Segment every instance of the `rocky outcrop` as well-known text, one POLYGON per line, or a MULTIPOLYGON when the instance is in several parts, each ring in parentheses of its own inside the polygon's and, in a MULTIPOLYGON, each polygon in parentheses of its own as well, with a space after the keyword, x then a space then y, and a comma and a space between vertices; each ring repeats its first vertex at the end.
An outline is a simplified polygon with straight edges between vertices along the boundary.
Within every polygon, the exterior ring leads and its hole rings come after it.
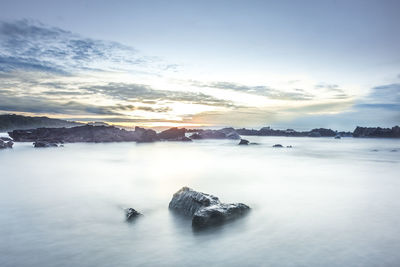
POLYGON ((96 126, 84 125, 86 126, 81 126, 69 128, 42 128, 27 130, 15 130, 8 133, 16 142, 34 142, 38 140, 56 143, 67 142, 65 143, 84 142, 109 142, 132 141, 138 141, 144 135, 137 132, 129 131, 110 126, 96 126))
POLYGON ((35 141, 33 144, 34 147, 36 148, 51 147, 58 147, 59 145, 57 143, 45 141, 35 141))
POLYGON ((126 219, 127 221, 131 221, 142 215, 142 214, 137 211, 136 210, 132 208, 129 208, 125 210, 126 219))
POLYGON ((8 137, 0 137, 0 140, 5 141, 5 142, 12 141, 12 139, 8 137))
POLYGON ((248 145, 249 143, 249 141, 245 139, 241 139, 238 145, 248 145))
POLYGON ((176 127, 163 131, 157 135, 160 140, 169 141, 192 141, 191 139, 185 136, 186 130, 187 129, 183 128, 180 129, 176 127))
POLYGON ((353 137, 371 137, 380 138, 378 137, 385 138, 400 138, 400 128, 399 126, 395 126, 391 128, 370 127, 361 127, 357 126, 355 130, 353 132, 353 137))
POLYGON ((136 126, 134 131, 130 131, 111 126, 98 126, 84 125, 86 126, 81 126, 69 128, 42 128, 26 130, 15 130, 8 133, 16 142, 29 142, 44 141, 52 143, 59 143, 66 142, 64 143, 87 142, 153 142, 161 140, 176 141, 192 141, 185 136, 185 129, 172 128, 157 134, 157 132, 151 129, 147 129, 136 126))
MULTIPOLYGON (((304 131, 300 132, 293 130, 295 129, 277 130, 273 129, 269 127, 264 127, 259 130, 241 128, 243 129, 236 129, 236 132, 241 135, 258 136, 283 136, 304 137, 308 136, 315 137, 321 137, 319 136, 325 137, 334 136, 338 133, 336 131, 329 129, 322 128, 314 129, 310 131, 304 131)), ((343 136, 351 136, 351 132, 341 132, 339 133, 343 136)))
POLYGON ((272 146, 275 148, 281 148, 284 146, 280 144, 276 144, 272 146))
POLYGON ((218 197, 211 195, 195 191, 187 187, 184 187, 174 194, 172 199, 169 204, 170 209, 187 216, 192 216, 192 226, 195 228, 202 228, 223 223, 240 217, 247 213, 251 209, 246 205, 241 203, 229 204, 221 203, 218 197))
POLYGON ((195 133, 190 136, 191 139, 229 139, 238 140, 240 139, 240 135, 232 128, 222 128, 224 129, 216 130, 202 130, 195 133))
POLYGON ((14 143, 11 141, 5 141, 1 139, 0 140, 0 149, 12 148, 14 143))
POLYGON ((147 129, 139 127, 136 126, 134 132, 127 132, 131 134, 130 138, 127 139, 129 140, 124 140, 122 141, 127 141, 146 142, 151 142, 158 141, 159 139, 157 135, 156 131, 155 131, 151 129, 147 129))

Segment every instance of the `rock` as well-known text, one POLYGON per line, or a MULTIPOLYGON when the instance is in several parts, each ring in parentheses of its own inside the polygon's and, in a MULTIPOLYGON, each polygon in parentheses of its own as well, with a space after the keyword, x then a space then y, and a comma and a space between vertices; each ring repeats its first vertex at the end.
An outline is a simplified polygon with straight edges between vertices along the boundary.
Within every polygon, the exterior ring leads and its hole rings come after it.
POLYGON ((0 137, 0 140, 8 142, 6 141, 12 141, 12 139, 8 137, 0 137))
POLYGON ((135 129, 134 134, 135 136, 134 141, 141 142, 153 142, 159 140, 157 133, 154 130, 150 129, 146 129, 139 127, 136 126, 135 129))
POLYGON ((201 209, 194 214, 192 220, 192 226, 196 228, 202 228, 213 225, 218 225, 231 220, 235 219, 244 215, 248 212, 250 208, 246 205, 241 203, 235 204, 222 204, 206 207, 201 209))
POLYGON ((248 145, 249 143, 249 141, 245 139, 241 139, 238 145, 248 145))
POLYGON ((150 142, 158 140, 157 133, 153 130, 144 129, 136 126, 135 131, 129 131, 111 126, 96 126, 84 125, 86 126, 81 126, 69 128, 42 128, 27 130, 15 130, 8 133, 16 142, 34 142, 38 140, 56 143, 60 143, 64 142, 68 143, 81 142, 127 142, 131 141, 142 142, 150 142))
POLYGON ((184 139, 186 131, 186 129, 184 128, 179 129, 176 127, 163 131, 157 135, 160 140, 183 141, 188 141, 184 139))
POLYGON ((337 135, 333 138, 337 139, 341 139, 341 136, 339 135, 337 135))
POLYGON ((287 145, 289 146, 285 146, 288 148, 292 148, 292 145, 287 145))
POLYGON ((190 138, 193 139, 231 139, 236 140, 240 139, 240 135, 232 128, 223 128, 225 129, 215 130, 206 130, 200 131, 191 135, 190 138))
POLYGON ((207 194, 195 191, 187 187, 184 187, 174 194, 172 199, 169 204, 169 209, 176 211, 187 216, 192 216, 192 226, 196 228, 202 228, 223 223, 242 216, 251 209, 246 205, 241 203, 229 204, 221 203, 217 197, 207 194))
POLYGON ((400 128, 399 126, 395 126, 391 128, 370 127, 361 127, 357 126, 353 133, 354 138, 355 137, 365 137, 386 138, 400 138, 400 128))
POLYGON ((309 133, 308 136, 311 137, 321 137, 321 134, 317 131, 313 131, 309 133))
POLYGON ((281 148, 284 146, 280 144, 276 144, 274 145, 273 146, 273 147, 277 148, 281 148))
POLYGON ((7 141, 9 142, 3 141, 1 138, 0 141, 0 149, 12 148, 14 143, 11 141, 7 141))
POLYGON ((234 128, 224 128, 220 130, 217 130, 225 134, 226 138, 229 139, 238 140, 240 139, 240 135, 236 132, 234 128))
POLYGON ((43 141, 35 141, 33 144, 33 145, 35 148, 48 147, 58 147, 58 144, 53 142, 43 141))
POLYGON ((132 208, 129 208, 125 210, 126 218, 127 221, 131 221, 139 216, 143 215, 137 211, 136 210, 132 208))
POLYGON ((397 152, 399 150, 395 149, 391 149, 393 150, 390 150, 390 152, 397 152))
POLYGON ((333 137, 337 135, 336 131, 334 131, 331 129, 321 128, 317 128, 319 129, 315 129, 311 130, 310 134, 314 133, 315 131, 316 135, 320 135, 318 136, 310 136, 313 137, 317 137, 321 136, 326 137, 333 137))

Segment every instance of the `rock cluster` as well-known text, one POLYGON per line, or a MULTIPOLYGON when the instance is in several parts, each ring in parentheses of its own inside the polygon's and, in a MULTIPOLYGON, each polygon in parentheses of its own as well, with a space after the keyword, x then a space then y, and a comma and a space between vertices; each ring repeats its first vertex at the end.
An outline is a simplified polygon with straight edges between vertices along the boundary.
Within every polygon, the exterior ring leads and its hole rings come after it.
POLYGON ((240 203, 229 204, 221 203, 218 198, 219 197, 195 191, 187 187, 184 187, 174 194, 172 199, 169 204, 169 208, 184 215, 192 217, 192 226, 195 228, 202 228, 214 225, 218 225, 223 223, 240 217, 246 214, 250 209, 247 205, 240 203))
MULTIPOLYGON (((28 130, 15 130, 8 133, 15 141, 20 142, 46 142, 55 144, 59 143, 92 142, 144 142, 167 141, 192 141, 185 136, 186 129, 172 128, 159 133, 153 130, 136 127, 134 131, 130 131, 111 126, 96 126, 87 125, 68 128, 40 128, 28 130)), ((38 146, 43 144, 39 143, 38 146)))
POLYGON ((357 126, 353 133, 353 137, 373 137, 380 138, 378 137, 389 138, 400 138, 400 128, 399 126, 395 126, 391 128, 370 127, 361 127, 357 126))
POLYGON ((199 130, 195 133, 190 136, 191 139, 229 139, 238 140, 240 139, 240 135, 232 128, 222 128, 224 129, 216 130, 199 130))

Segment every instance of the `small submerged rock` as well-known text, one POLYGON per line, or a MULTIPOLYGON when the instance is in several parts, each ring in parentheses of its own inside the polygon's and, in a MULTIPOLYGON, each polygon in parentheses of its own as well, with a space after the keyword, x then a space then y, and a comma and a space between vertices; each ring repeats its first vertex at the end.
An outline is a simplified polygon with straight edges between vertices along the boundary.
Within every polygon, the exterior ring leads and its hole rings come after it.
POLYGON ((276 144, 274 145, 273 146, 273 147, 277 148, 281 148, 284 146, 280 144, 276 144))
POLYGON ((245 139, 241 139, 238 145, 248 145, 249 143, 249 141, 245 139))
POLYGON ((285 147, 289 148, 293 148, 293 146, 291 145, 289 145, 285 147))
POLYGON ((200 192, 195 191, 188 187, 184 187, 174 194, 172 199, 169 204, 169 208, 182 214, 192 217, 192 226, 195 228, 204 228, 209 226, 218 225, 223 223, 240 217, 247 213, 250 209, 247 205, 240 203, 229 204, 221 203, 218 197, 200 192))
POLYGON ((11 139, 7 141, 5 141, 2 139, 0 139, 0 149, 12 148, 14 143, 11 140, 11 139))
POLYGON ((139 216, 143 215, 134 209, 132 208, 127 208, 125 211, 126 219, 127 221, 131 221, 139 216))

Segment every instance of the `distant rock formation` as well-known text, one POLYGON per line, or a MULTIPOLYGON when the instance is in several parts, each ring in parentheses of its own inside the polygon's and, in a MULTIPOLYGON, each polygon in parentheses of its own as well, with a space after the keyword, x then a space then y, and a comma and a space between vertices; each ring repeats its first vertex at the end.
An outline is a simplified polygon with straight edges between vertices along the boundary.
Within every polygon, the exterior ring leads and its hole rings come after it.
POLYGON ((83 125, 82 123, 73 122, 59 119, 53 119, 46 117, 33 117, 11 114, 0 115, 0 132, 12 131, 16 129, 31 129, 43 127, 59 128, 60 127, 72 127, 76 126, 83 125))
POLYGON ((399 126, 395 126, 391 128, 370 127, 361 127, 357 126, 353 133, 353 137, 364 137, 385 138, 400 138, 400 128, 399 126))
MULTIPOLYGON (((236 129, 236 132, 241 135, 258 136, 284 136, 303 137, 307 136, 312 137, 332 137, 338 134, 335 130, 327 129, 323 128, 313 129, 310 131, 298 132, 292 129, 282 130, 275 130, 269 127, 264 127, 259 130, 241 128, 243 129, 236 129)), ((347 133, 343 132, 342 131, 343 135, 351 135, 351 133, 347 133)))
POLYGON ((191 139, 229 139, 238 140, 242 137, 236 132, 234 128, 222 128, 224 129, 216 130, 208 130, 210 129, 204 130, 200 130, 190 136, 191 139))
POLYGON ((280 144, 276 144, 272 146, 275 148, 281 148, 284 146, 280 144))
POLYGON ((158 134, 158 138, 163 141, 192 141, 191 139, 185 136, 186 130, 187 129, 183 128, 180 129, 176 127, 174 127, 161 132, 161 133, 158 134))
POLYGON ((146 129, 136 126, 134 131, 130 131, 112 126, 95 126, 85 125, 81 126, 68 128, 42 128, 26 130, 15 130, 8 133, 17 142, 37 142, 39 146, 46 144, 42 142, 53 143, 58 144, 56 143, 95 142, 153 142, 162 140, 167 141, 192 141, 185 136, 185 129, 172 128, 160 133, 150 129, 146 129))
POLYGON ((247 213, 250 209, 247 205, 241 203, 229 204, 221 203, 217 197, 207 194, 195 191, 187 187, 184 187, 174 194, 172 199, 169 204, 169 208, 187 216, 192 216, 192 226, 195 228, 202 228, 215 225, 218 225, 242 216, 247 213))

